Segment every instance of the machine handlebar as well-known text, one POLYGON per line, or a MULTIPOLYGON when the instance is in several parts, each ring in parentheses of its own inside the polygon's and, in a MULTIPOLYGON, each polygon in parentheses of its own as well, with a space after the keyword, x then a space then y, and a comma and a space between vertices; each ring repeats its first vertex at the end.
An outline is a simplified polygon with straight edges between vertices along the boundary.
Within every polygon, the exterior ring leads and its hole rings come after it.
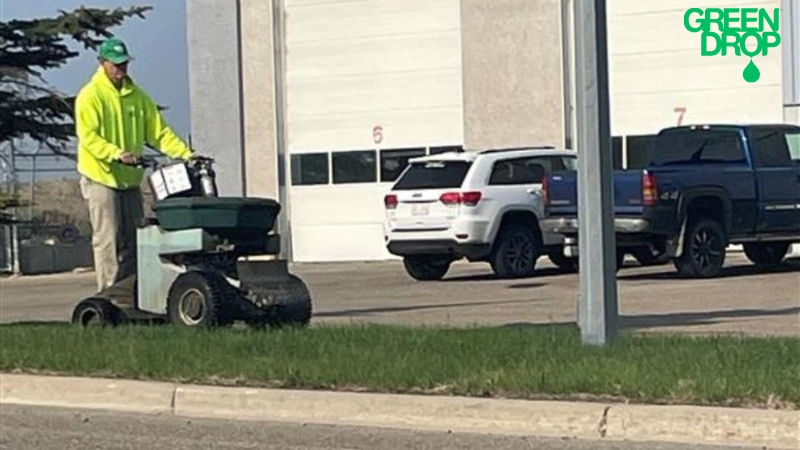
MULTIPOLYGON (((150 168, 154 169, 159 167, 160 164, 157 158, 151 157, 140 157, 137 162, 133 164, 129 164, 121 162, 121 164, 133 167, 137 167, 146 169, 150 168)), ((194 155, 186 162, 193 163, 191 162, 206 163, 213 163, 214 159, 210 157, 202 156, 198 155, 194 155)))

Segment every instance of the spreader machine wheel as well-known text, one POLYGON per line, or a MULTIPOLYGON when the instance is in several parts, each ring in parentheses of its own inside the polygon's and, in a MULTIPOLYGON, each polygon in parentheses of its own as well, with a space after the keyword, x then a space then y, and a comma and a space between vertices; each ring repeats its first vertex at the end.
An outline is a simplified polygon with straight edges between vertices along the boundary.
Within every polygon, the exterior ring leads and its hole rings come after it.
POLYGON ((287 280, 271 286, 262 286, 257 289, 260 296, 268 299, 267 311, 264 315, 252 318, 248 323, 256 328, 271 327, 275 328, 288 327, 305 327, 310 323, 312 312, 311 294, 306 285, 301 279, 294 275, 289 275, 287 280))
POLYGON ((95 327, 118 326, 122 321, 122 313, 109 301, 102 298, 87 298, 79 303, 74 309, 72 319, 72 323, 84 327, 95 327))
POLYGON ((229 325, 231 321, 226 316, 227 305, 225 280, 219 275, 212 273, 192 271, 180 275, 173 283, 168 295, 167 311, 170 323, 191 328, 220 326, 229 325))

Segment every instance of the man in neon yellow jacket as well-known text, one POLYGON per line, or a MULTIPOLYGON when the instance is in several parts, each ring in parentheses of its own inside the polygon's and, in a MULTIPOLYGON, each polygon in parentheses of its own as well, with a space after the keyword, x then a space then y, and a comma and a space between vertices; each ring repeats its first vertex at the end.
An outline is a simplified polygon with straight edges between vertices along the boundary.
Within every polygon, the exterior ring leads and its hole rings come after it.
POLYGON ((146 144, 175 159, 190 159, 193 151, 172 131, 149 95, 128 76, 128 66, 131 59, 124 41, 112 38, 105 41, 99 49, 100 65, 91 79, 79 92, 75 106, 75 121, 78 140, 78 170, 81 176, 81 192, 88 206, 92 226, 94 258, 98 290, 102 290, 136 273, 136 226, 143 216, 143 203, 140 187, 143 177, 143 169, 134 165, 142 155, 146 144))

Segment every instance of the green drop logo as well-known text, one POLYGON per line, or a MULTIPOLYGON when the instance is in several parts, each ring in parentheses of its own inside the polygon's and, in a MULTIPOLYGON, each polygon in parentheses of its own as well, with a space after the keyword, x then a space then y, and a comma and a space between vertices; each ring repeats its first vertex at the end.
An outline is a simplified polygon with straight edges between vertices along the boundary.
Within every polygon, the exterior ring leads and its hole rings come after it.
POLYGON ((744 70, 743 75, 744 80, 751 83, 758 81, 760 77, 760 71, 751 58, 750 62, 744 70))

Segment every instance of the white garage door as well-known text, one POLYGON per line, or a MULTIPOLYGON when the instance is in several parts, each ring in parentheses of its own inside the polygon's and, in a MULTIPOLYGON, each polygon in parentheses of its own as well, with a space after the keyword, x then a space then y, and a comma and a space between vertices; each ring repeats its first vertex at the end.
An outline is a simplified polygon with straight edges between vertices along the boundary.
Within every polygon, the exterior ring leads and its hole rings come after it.
MULTIPOLYGON (((779 0, 709 0, 699 3, 692 0, 674 0, 658 2, 635 0, 613 0, 608 2, 612 108, 612 128, 615 135, 646 135, 656 133, 659 129, 679 124, 766 122, 782 122, 782 61, 781 48, 772 48, 766 57, 759 55, 753 58, 762 75, 756 83, 748 83, 743 77, 743 72, 750 60, 747 56, 736 56, 729 52, 727 56, 701 56, 701 33, 691 33, 684 28, 684 13, 691 8, 766 8, 770 11, 781 6, 779 0)), ((754 49, 754 41, 750 41, 747 48, 754 49)), ((784 17, 780 19, 783 33, 784 17)))
POLYGON ((460 24, 460 0, 286 0, 286 71, 288 146, 291 162, 290 196, 293 256, 296 261, 332 261, 385 259, 389 256, 385 249, 382 230, 383 196, 407 156, 428 152, 431 147, 459 145, 463 142, 460 24))

